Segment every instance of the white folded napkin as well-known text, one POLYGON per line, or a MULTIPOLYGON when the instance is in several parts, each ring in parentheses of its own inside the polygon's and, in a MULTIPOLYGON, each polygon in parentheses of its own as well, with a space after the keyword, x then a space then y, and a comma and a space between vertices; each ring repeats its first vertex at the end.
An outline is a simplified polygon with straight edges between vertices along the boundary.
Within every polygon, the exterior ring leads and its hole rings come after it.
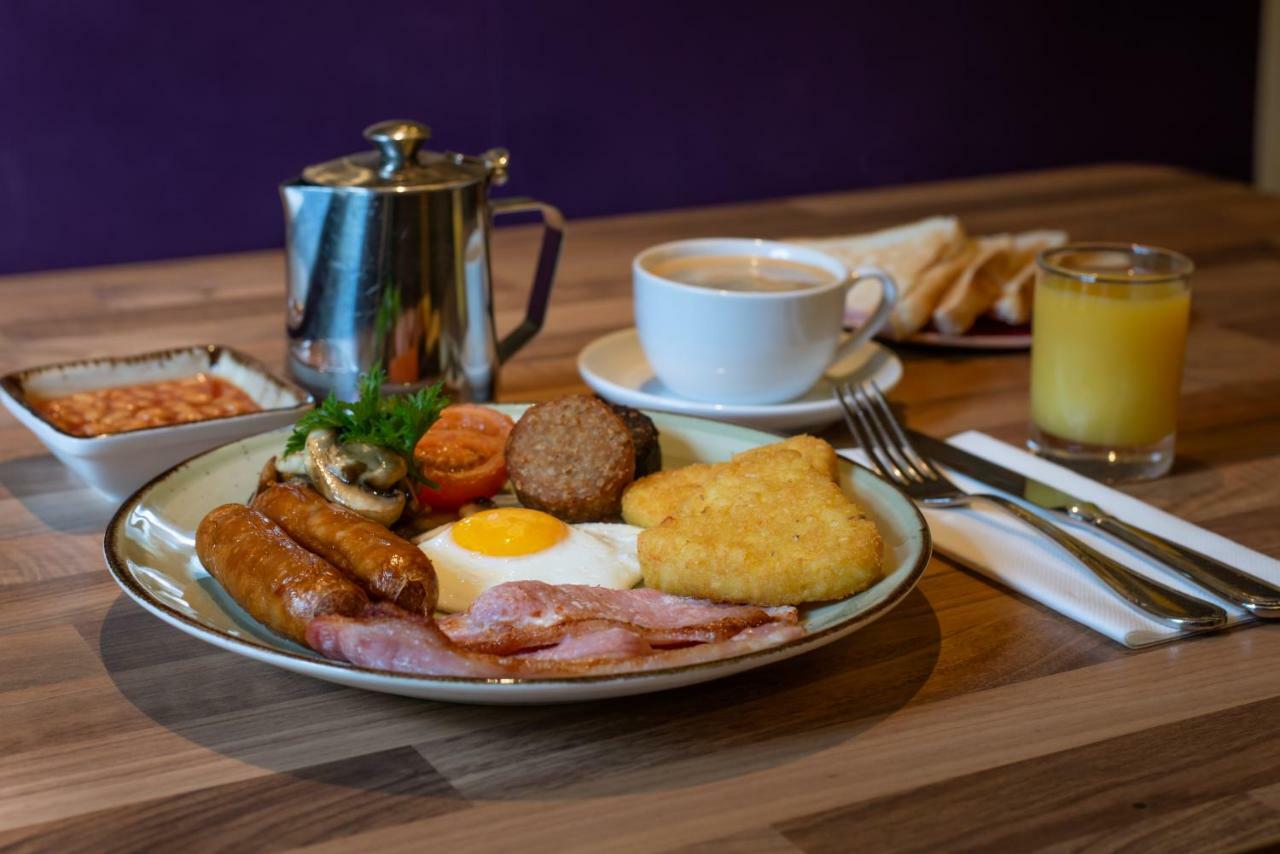
MULTIPOLYGON (((1125 605, 1100 581, 1047 538, 1004 511, 980 502, 973 507, 924 511, 937 551, 1133 649, 1172 640, 1186 634, 1149 618, 1125 605)), ((1227 563, 1268 582, 1280 584, 1280 562, 1164 512, 1134 498, 980 432, 970 431, 951 437, 950 444, 1096 504, 1117 518, 1227 563)), ((1117 561, 1147 577, 1219 605, 1227 611, 1232 624, 1254 619, 1250 613, 1190 584, 1141 553, 1099 533, 1023 502, 1027 507, 1117 561)), ((999 492, 970 478, 948 471, 957 485, 968 492, 999 492)), ((844 450, 840 453, 866 464, 861 450, 844 450)))

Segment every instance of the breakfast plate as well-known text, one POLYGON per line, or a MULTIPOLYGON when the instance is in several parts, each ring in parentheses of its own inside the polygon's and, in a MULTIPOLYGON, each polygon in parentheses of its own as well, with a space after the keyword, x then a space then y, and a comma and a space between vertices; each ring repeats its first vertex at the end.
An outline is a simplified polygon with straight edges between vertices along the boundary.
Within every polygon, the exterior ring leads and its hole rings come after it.
POLYGON ((885 392, 901 381, 903 363, 890 349, 871 341, 845 359, 832 365, 825 376, 798 399, 776 404, 716 404, 693 400, 675 395, 656 376, 645 356, 636 329, 628 328, 601 337, 584 348, 578 358, 578 372, 592 389, 611 402, 643 409, 689 415, 720 421, 728 421, 765 430, 781 431, 820 427, 837 421, 841 416, 840 405, 833 395, 833 382, 875 381, 885 392))
MULTIPOLYGON (((200 564, 194 549, 195 530, 203 515, 219 504, 244 501, 254 488, 262 461, 279 450, 288 432, 280 429, 226 445, 183 462, 145 485, 124 502, 110 522, 103 543, 108 570, 127 595, 152 614, 180 630, 223 649, 291 671, 348 686, 418 698, 466 703, 523 704, 575 702, 665 690, 712 680, 790 658, 840 639, 882 615, 912 591, 929 558, 932 543, 922 515, 904 494, 866 469, 841 459, 838 480, 878 525, 884 542, 883 578, 866 590, 848 598, 801 609, 806 635, 771 647, 733 657, 665 669, 619 674, 540 679, 417 676, 365 668, 329 659, 273 633, 245 613, 200 564)), ((742 451, 777 441, 776 436, 747 428, 677 415, 655 413, 651 416, 660 430, 665 468, 722 460, 742 451)), ((525 405, 495 405, 497 409, 517 418, 525 405)))

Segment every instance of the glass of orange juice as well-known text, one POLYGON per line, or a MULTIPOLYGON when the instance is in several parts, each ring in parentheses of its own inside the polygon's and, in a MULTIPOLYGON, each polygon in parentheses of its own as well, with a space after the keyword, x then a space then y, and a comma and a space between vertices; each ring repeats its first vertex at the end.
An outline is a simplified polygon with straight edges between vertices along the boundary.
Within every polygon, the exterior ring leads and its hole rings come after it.
POLYGON ((1174 459, 1177 408, 1189 316, 1192 261, 1177 252, 1133 244, 1088 244, 1047 250, 1039 258, 1033 310, 1031 400, 1032 450, 1094 478, 1111 481, 1155 478, 1167 473, 1174 459))

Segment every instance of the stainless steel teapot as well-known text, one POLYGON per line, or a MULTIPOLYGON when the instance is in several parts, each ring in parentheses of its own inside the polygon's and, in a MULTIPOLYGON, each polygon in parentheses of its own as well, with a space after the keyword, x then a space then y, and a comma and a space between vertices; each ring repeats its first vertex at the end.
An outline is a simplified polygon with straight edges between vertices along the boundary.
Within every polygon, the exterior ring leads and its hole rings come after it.
POLYGON ((443 379, 453 399, 485 401, 495 396, 499 366, 538 332, 544 319, 563 236, 563 217, 555 207, 529 198, 489 199, 489 187, 506 183, 509 154, 497 148, 478 156, 420 150, 431 129, 414 121, 393 120, 372 125, 363 134, 377 148, 306 168, 300 177, 280 185, 287 226, 287 301, 288 365, 295 379, 319 396, 332 390, 345 399, 354 399, 359 374, 381 364, 392 387, 407 389, 443 379), (493 214, 540 211, 545 229, 524 322, 499 342, 493 320, 489 248, 493 214))

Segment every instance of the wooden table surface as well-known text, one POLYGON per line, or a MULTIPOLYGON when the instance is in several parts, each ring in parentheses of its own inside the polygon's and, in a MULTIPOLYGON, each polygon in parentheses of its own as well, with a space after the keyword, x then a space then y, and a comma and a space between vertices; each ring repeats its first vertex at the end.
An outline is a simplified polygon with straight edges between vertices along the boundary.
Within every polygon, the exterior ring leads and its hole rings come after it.
MULTIPOLYGON (((101 532, 113 508, 90 493, 6 413, 0 417, 0 845, 55 850, 329 848, 410 849, 838 851, 856 848, 1233 849, 1280 838, 1280 627, 1260 625, 1134 653, 935 556, 917 591, 879 623, 807 656, 723 681, 658 695, 568 707, 492 708, 443 705, 355 691, 279 671, 191 639, 151 617, 124 597, 102 567, 101 532)), ((504 372, 503 399, 539 399, 583 388, 573 367, 577 351, 596 336, 631 323, 628 259, 647 244, 693 235, 847 234, 942 212, 959 214, 972 233, 1043 227, 1065 228, 1077 239, 1133 240, 1178 248, 1198 262, 1177 464, 1170 478, 1130 489, 1133 494, 1268 554, 1280 556, 1280 202, 1233 184, 1162 167, 1107 166, 572 222, 547 328, 504 372)), ((215 341, 243 348, 278 367, 282 361, 282 261, 278 251, 0 278, 0 371, 71 358, 215 341)), ((902 350, 907 375, 891 395, 913 426, 937 433, 977 427, 1014 441, 1025 436, 1027 355, 902 350)), ((517 227, 500 233, 496 248, 500 330, 518 318, 536 233, 517 227)))

